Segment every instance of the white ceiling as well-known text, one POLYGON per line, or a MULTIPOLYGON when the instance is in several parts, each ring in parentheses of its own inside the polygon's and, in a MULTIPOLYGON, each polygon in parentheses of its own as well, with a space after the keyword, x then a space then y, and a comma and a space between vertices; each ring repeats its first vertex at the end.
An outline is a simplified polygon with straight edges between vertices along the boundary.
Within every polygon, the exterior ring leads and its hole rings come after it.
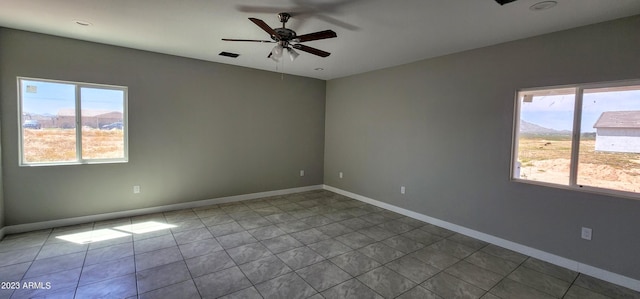
POLYGON ((529 7, 540 0, 521 0, 502 6, 491 0, 235 0, 0 0, 0 26, 199 59, 252 68, 323 79, 332 79, 499 43, 633 15, 640 13, 640 0, 557 0, 558 5, 550 10, 532 12, 529 7), (266 57, 274 44, 221 41, 222 38, 269 39, 268 34, 250 21, 248 17, 255 17, 263 20, 272 27, 280 27, 276 12, 289 12, 294 16, 286 25, 300 35, 330 28, 338 34, 337 38, 308 42, 304 44, 333 53, 328 58, 321 58, 304 52, 293 62, 283 58, 278 64, 266 57), (219 56, 221 50, 241 54, 235 59, 219 56), (91 26, 85 27, 75 24, 77 20, 91 22, 91 26))

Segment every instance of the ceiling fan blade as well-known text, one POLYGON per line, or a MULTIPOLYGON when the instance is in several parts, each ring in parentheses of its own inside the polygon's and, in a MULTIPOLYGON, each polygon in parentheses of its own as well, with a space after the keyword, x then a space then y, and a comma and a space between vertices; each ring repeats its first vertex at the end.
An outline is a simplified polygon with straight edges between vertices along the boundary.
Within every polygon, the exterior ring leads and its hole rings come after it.
POLYGON ((325 31, 320 31, 318 32, 301 35, 296 37, 295 40, 302 42, 317 40, 337 37, 337 35, 334 31, 330 30, 323 30, 325 31))
POLYGON ((269 43, 275 43, 275 41, 269 40, 262 40, 244 39, 230 39, 224 38, 221 40, 226 41, 233 41, 248 42, 252 42, 269 43))
POLYGON ((331 53, 320 50, 319 49, 300 44, 293 44, 292 47, 299 50, 312 54, 322 57, 328 57, 331 53))
POLYGON ((271 35, 269 36, 274 36, 279 40, 281 39, 280 35, 273 29, 262 20, 261 19, 253 18, 249 18, 249 20, 250 20, 258 26, 265 31, 271 35))
POLYGON ((510 3, 515 1, 517 0, 496 0, 497 3, 501 5, 506 5, 504 4, 510 3))

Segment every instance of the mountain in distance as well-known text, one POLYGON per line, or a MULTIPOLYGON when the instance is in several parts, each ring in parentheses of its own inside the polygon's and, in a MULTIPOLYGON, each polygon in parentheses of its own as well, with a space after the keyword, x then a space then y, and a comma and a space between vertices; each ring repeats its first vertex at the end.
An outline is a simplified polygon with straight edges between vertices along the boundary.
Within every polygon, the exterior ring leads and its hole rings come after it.
POLYGON ((520 126, 520 134, 539 135, 570 135, 572 131, 566 130, 557 130, 549 128, 543 127, 539 125, 522 120, 521 119, 520 126))

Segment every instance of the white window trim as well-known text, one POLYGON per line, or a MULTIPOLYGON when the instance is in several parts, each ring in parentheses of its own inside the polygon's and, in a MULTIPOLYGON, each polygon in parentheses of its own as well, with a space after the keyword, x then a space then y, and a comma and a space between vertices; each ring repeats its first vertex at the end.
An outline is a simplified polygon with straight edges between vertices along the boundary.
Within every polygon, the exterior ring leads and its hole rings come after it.
POLYGON ((577 179, 579 152, 581 130, 581 122, 583 95, 584 89, 596 89, 601 88, 640 85, 640 79, 627 80, 604 82, 551 86, 519 89, 515 93, 515 99, 513 123, 511 159, 510 168, 510 181, 515 182, 571 190, 632 199, 640 199, 640 193, 598 187, 581 185, 577 184, 577 179), (518 96, 520 92, 527 92, 554 89, 562 89, 565 88, 571 88, 575 89, 574 115, 572 137, 572 150, 571 155, 569 185, 523 179, 515 177, 517 167, 518 139, 520 128, 520 102, 518 96))
POLYGON ((124 86, 90 83, 69 81, 26 77, 17 76, 18 112, 19 150, 19 166, 23 167, 44 166, 55 166, 72 165, 93 164, 124 163, 128 163, 128 128, 129 124, 128 119, 128 87, 124 86), (21 82, 24 80, 66 84, 75 85, 75 97, 76 149, 76 161, 46 162, 25 162, 23 154, 23 145, 24 139, 22 125, 22 96, 23 98, 21 82), (80 91, 82 87, 87 88, 93 88, 119 90, 124 91, 123 106, 123 120, 124 158, 100 159, 82 159, 82 127, 81 102, 80 91))

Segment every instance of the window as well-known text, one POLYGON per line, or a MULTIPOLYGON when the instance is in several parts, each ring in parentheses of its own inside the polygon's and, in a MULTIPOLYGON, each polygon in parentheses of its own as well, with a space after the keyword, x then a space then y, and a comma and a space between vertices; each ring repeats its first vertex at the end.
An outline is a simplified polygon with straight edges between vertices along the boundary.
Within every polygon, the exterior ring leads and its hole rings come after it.
POLYGON ((553 88, 527 89, 518 92, 515 117, 512 174, 514 180, 532 183, 639 197, 640 193, 640 81, 581 85, 553 88))
POLYGON ((127 162, 127 87, 25 78, 18 78, 19 96, 20 148, 20 166, 94 163, 127 162))

